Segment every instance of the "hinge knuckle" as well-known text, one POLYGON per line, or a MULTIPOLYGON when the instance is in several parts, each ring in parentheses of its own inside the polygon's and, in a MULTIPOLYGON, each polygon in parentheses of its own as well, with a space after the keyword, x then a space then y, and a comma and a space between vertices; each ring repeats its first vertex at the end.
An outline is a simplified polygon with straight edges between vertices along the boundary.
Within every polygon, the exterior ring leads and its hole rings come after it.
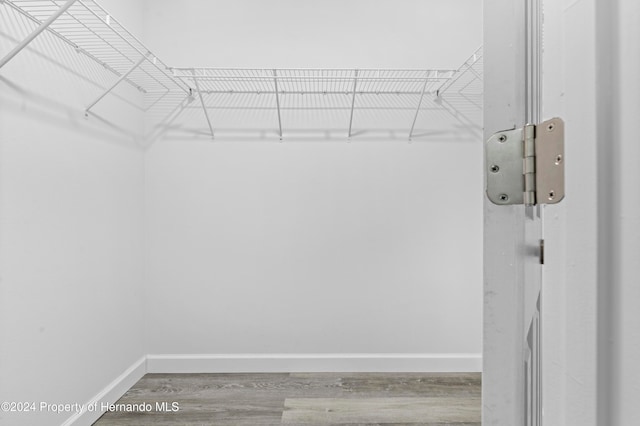
POLYGON ((533 205, 538 204, 555 204, 564 198, 564 122, 558 117, 536 125, 528 124, 522 128, 498 132, 491 136, 485 145, 486 155, 487 196, 493 203, 502 205, 517 204, 533 205))

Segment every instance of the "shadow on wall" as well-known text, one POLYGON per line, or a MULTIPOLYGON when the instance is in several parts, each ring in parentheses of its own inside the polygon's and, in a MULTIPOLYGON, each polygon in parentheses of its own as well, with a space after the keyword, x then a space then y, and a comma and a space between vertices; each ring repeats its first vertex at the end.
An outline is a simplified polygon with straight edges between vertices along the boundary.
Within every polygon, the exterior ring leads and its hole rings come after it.
POLYGON ((92 137, 88 140, 98 140, 140 150, 141 144, 138 136, 130 131, 115 124, 98 115, 92 115, 99 125, 89 122, 83 117, 82 112, 54 99, 29 90, 25 87, 20 86, 0 75, 0 83, 4 86, 2 90, 3 94, 2 110, 5 115, 28 113, 36 117, 39 121, 63 128, 67 128, 71 125, 75 130, 92 137))
MULTIPOLYGON (((119 77, 118 72, 59 34, 52 31, 43 31, 0 70, 0 84, 4 86, 2 92, 2 105, 6 113, 31 114, 37 119, 59 126, 66 127, 70 125, 79 130, 102 140, 134 147, 142 147, 145 109, 142 92, 130 84, 120 84, 90 111, 86 110, 89 105, 107 91, 119 77)), ((39 21, 5 2, 0 5, 0 57, 3 57, 37 28, 39 21)), ((69 19, 66 15, 58 20, 69 19)))
MULTIPOLYGON (((465 100, 453 95, 440 101, 433 99, 423 100, 424 107, 419 112, 416 126, 410 139, 409 134, 411 123, 416 111, 417 100, 415 95, 374 95, 375 99, 360 98, 358 107, 354 107, 354 123, 350 138, 348 132, 350 110, 336 105, 335 101, 328 96, 306 101, 314 106, 280 108, 284 140, 291 139, 297 141, 338 140, 370 141, 395 140, 418 142, 443 141, 460 142, 476 142, 481 136, 481 127, 482 109, 468 107, 465 100), (461 106, 458 110, 456 104, 461 106)), ((226 99, 210 100, 208 105, 217 104, 221 106, 207 107, 207 112, 214 128, 215 139, 233 139, 279 140, 279 131, 276 107, 265 106, 260 97, 267 98, 271 95, 230 95, 226 99)), ((197 140, 212 137, 203 110, 198 101, 193 101, 183 107, 177 119, 165 125, 164 134, 174 140, 197 140)), ((314 97, 303 95, 283 95, 285 101, 289 97, 314 97)))
MULTIPOLYGON (((114 92, 109 106, 87 116, 82 108, 92 98, 100 95, 109 85, 111 76, 81 55, 70 49, 58 39, 47 33, 43 33, 2 69, 0 77, 2 108, 5 115, 30 113, 40 121, 63 127, 73 126, 77 130, 99 140, 135 148, 141 146, 142 135, 137 128, 143 113, 138 101, 123 90, 114 92)), ((12 36, 4 32, 0 32, 0 56, 4 54, 32 29, 22 27, 21 17, 2 13, 0 20, 2 27, 21 33, 17 36, 12 36)))

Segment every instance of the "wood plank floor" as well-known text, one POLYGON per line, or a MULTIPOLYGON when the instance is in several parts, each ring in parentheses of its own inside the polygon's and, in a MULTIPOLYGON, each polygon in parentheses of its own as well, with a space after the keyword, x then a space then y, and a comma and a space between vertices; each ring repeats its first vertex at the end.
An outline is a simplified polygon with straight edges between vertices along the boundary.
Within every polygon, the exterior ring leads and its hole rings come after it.
POLYGON ((100 426, 185 426, 229 426, 296 425, 314 426, 327 425, 373 426, 377 425, 394 426, 479 426, 481 414, 481 377, 478 373, 285 373, 269 374, 147 374, 115 404, 136 404, 136 407, 121 406, 127 411, 107 412, 94 425, 100 426), (171 411, 172 403, 177 403, 179 411, 171 411))

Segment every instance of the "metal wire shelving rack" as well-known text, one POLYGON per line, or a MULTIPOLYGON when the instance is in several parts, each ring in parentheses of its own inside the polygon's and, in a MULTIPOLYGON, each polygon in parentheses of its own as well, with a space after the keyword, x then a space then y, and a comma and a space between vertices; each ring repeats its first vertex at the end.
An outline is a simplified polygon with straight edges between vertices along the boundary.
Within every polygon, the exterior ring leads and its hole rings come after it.
MULTIPOLYGON (((281 113, 281 97, 289 95, 313 95, 317 96, 338 95, 345 95, 347 105, 333 107, 350 110, 347 136, 352 137, 353 116, 357 98, 367 95, 420 95, 420 100, 416 108, 416 117, 424 96, 435 93, 437 88, 455 76, 455 70, 408 70, 378 69, 265 69, 175 68, 174 75, 188 85, 195 87, 212 135, 214 131, 207 110, 211 105, 205 102, 203 95, 220 94, 233 94, 274 95, 273 107, 277 110, 279 137, 283 136, 281 113)), ((312 109, 315 107, 297 106, 297 110, 312 109)))
POLYGON ((181 91, 188 94, 190 89, 182 82, 173 77, 167 66, 142 43, 95 1, 91 0, 7 0, 2 2, 39 26, 0 61, 0 68, 7 63, 43 31, 49 32, 72 48, 99 64, 113 75, 113 82, 103 93, 85 107, 86 114, 117 86, 122 83, 129 84, 144 95, 147 106, 152 105, 172 91, 181 91))
POLYGON ((354 113, 360 110, 408 110, 413 113, 408 135, 409 139, 413 138, 417 120, 427 101, 462 121, 474 126, 474 120, 465 115, 463 103, 469 104, 473 109, 481 110, 482 76, 482 48, 478 48, 457 70, 377 69, 299 69, 173 68, 173 75, 190 87, 194 87, 212 138, 216 132, 210 116, 210 111, 223 108, 244 109, 269 109, 277 111, 278 135, 283 138, 283 114, 284 110, 315 111, 320 109, 343 110, 348 112, 348 128, 345 124, 347 138, 353 137, 354 113), (266 96, 259 107, 246 100, 249 96, 266 96), (291 100, 301 98, 295 95, 305 96, 305 101, 291 100), (233 102, 229 99, 233 96, 237 97, 233 102))
POLYGON ((127 84, 143 94, 145 112, 154 107, 161 112, 159 128, 169 128, 185 109, 199 105, 211 137, 215 135, 215 123, 211 116, 211 111, 223 109, 255 109, 274 110, 279 138, 283 138, 283 113, 287 111, 330 110, 345 112, 349 123, 344 122, 346 137, 353 137, 354 116, 363 110, 402 110, 411 115, 413 120, 407 125, 409 139, 413 138, 417 120, 421 113, 430 109, 439 108, 464 123, 475 124, 464 111, 470 107, 476 111, 482 108, 482 48, 477 49, 458 69, 435 70, 387 69, 271 69, 207 68, 170 68, 94 0, 0 0, 0 5, 6 5, 37 25, 36 29, 0 60, 0 69, 45 30, 49 32, 69 46, 102 66, 113 78, 102 93, 84 107, 86 115, 99 102, 120 84, 127 84), (256 96, 262 97, 259 102, 255 102, 256 96))

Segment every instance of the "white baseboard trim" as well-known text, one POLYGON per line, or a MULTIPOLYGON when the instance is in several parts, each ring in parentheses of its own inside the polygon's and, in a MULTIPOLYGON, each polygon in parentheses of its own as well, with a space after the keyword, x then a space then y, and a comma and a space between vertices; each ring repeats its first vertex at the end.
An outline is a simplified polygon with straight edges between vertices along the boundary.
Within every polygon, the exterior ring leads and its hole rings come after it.
POLYGON ((147 358, 147 373, 179 373, 286 372, 480 372, 482 368, 482 354, 192 354, 149 354, 147 358))
POLYGON ((114 403, 139 380, 147 373, 146 363, 146 356, 143 356, 109 384, 101 391, 86 403, 85 403, 80 412, 75 414, 65 421, 61 426, 80 426, 91 425, 106 411, 101 408, 102 403, 114 403))

